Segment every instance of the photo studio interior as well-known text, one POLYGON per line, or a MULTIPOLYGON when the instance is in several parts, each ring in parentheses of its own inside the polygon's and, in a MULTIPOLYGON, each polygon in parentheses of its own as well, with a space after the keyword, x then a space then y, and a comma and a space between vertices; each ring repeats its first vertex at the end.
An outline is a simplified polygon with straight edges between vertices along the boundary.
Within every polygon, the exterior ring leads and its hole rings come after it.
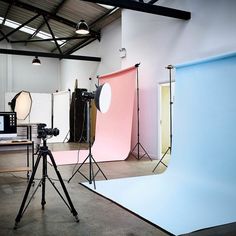
POLYGON ((236 118, 236 53, 236 1, 232 0, 71 0, 0 0, 0 235, 36 235, 51 236, 55 235, 108 236, 154 236, 177 235, 202 236, 236 236, 236 158, 234 151, 236 136, 235 122, 236 118))

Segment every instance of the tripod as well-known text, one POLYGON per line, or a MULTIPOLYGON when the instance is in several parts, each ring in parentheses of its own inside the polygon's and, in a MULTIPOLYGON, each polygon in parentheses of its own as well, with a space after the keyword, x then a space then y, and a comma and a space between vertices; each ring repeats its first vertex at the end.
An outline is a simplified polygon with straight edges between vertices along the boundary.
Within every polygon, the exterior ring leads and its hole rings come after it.
POLYGON ((165 152, 153 170, 153 173, 159 165, 161 162, 164 166, 168 167, 167 166, 163 161, 163 160, 168 152, 169 152, 169 150, 171 155, 172 147, 172 104, 173 106, 172 97, 172 86, 171 71, 174 67, 171 65, 169 65, 165 68, 169 70, 169 88, 170 94, 169 101, 170 107, 169 105, 170 113, 170 145, 165 152))
POLYGON ((75 218, 77 223, 78 222, 79 222, 78 214, 74 207, 66 188, 59 171, 58 170, 55 161, 51 152, 48 148, 46 144, 46 139, 47 138, 43 139, 43 146, 40 146, 39 151, 39 153, 34 167, 25 193, 19 211, 15 220, 15 224, 14 229, 17 229, 18 224, 31 201, 39 187, 40 186, 42 186, 42 197, 41 202, 42 208, 43 210, 46 203, 45 196, 46 179, 48 179, 51 184, 67 206, 75 218), (47 173, 47 156, 49 156, 55 171, 62 187, 68 202, 64 199, 62 195, 49 177, 47 173), (29 200, 27 204, 26 203, 29 193, 31 186, 34 182, 34 178, 41 158, 43 159, 42 173, 42 177, 40 181, 29 200))
POLYGON ((87 181, 88 179, 89 183, 90 185, 93 181, 94 187, 94 189, 96 189, 95 180, 96 177, 99 172, 101 172, 105 179, 107 180, 107 179, 104 173, 99 166, 93 157, 91 149, 92 145, 91 138, 91 99, 88 99, 87 101, 89 109, 88 114, 88 120, 89 124, 88 126, 89 144, 89 153, 85 160, 80 164, 77 170, 76 170, 68 181, 68 184, 70 181, 75 175, 78 171, 87 181), (85 176, 80 170, 87 160, 89 160, 89 177, 85 176), (95 164, 98 169, 96 173, 94 175, 93 163, 95 164))
MULTIPOLYGON (((130 153, 132 155, 138 160, 142 159, 143 157, 147 155, 147 157, 151 160, 152 160, 151 158, 145 149, 140 142, 140 134, 139 129, 140 127, 139 122, 140 124, 139 119, 140 114, 139 97, 139 90, 138 69, 137 70, 137 142, 136 144, 130 153), (133 153, 136 148, 137 146, 137 152, 138 150, 137 155, 138 153, 137 158, 133 153), (140 147, 143 151, 144 153, 140 158, 140 147)), ((141 64, 136 64, 135 67, 139 68, 137 67, 141 64)))

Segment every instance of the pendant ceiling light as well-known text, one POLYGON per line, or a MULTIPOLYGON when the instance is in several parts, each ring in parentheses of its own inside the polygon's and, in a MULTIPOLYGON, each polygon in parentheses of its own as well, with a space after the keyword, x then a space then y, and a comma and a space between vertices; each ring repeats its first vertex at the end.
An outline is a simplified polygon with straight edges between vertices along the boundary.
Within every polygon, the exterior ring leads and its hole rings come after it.
POLYGON ((35 65, 41 65, 41 62, 38 58, 38 56, 34 56, 36 57, 32 60, 32 64, 35 65))
POLYGON ((76 26, 76 31, 74 31, 78 34, 84 35, 89 34, 89 28, 87 24, 84 20, 81 20, 76 26))

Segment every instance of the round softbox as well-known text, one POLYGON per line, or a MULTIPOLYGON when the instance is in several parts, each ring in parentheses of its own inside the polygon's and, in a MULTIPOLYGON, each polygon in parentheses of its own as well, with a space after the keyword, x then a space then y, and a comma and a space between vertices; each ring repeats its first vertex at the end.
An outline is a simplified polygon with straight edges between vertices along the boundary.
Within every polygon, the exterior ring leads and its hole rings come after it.
POLYGON ((100 112, 105 113, 107 112, 110 106, 111 102, 111 87, 109 83, 105 83, 103 84, 97 88, 94 98, 95 102, 95 104, 97 108, 100 112))
POLYGON ((31 93, 26 91, 22 91, 15 95, 15 96, 10 103, 12 110, 17 113, 16 114, 18 120, 25 120, 30 113, 32 104, 32 99, 30 94, 31 93))

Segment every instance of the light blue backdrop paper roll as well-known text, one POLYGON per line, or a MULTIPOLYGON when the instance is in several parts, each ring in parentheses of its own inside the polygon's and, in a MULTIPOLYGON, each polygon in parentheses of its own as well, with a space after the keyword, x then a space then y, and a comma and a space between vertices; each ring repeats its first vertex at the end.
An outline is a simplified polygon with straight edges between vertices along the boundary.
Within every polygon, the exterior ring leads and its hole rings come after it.
MULTIPOLYGON (((96 182, 96 191, 171 233, 177 235, 236 221, 236 156, 235 151, 236 143, 236 53, 176 66, 176 75, 175 96, 173 118, 173 142, 171 162, 164 174, 96 182)), ((90 184, 84 183, 86 187, 93 188, 90 184)))

